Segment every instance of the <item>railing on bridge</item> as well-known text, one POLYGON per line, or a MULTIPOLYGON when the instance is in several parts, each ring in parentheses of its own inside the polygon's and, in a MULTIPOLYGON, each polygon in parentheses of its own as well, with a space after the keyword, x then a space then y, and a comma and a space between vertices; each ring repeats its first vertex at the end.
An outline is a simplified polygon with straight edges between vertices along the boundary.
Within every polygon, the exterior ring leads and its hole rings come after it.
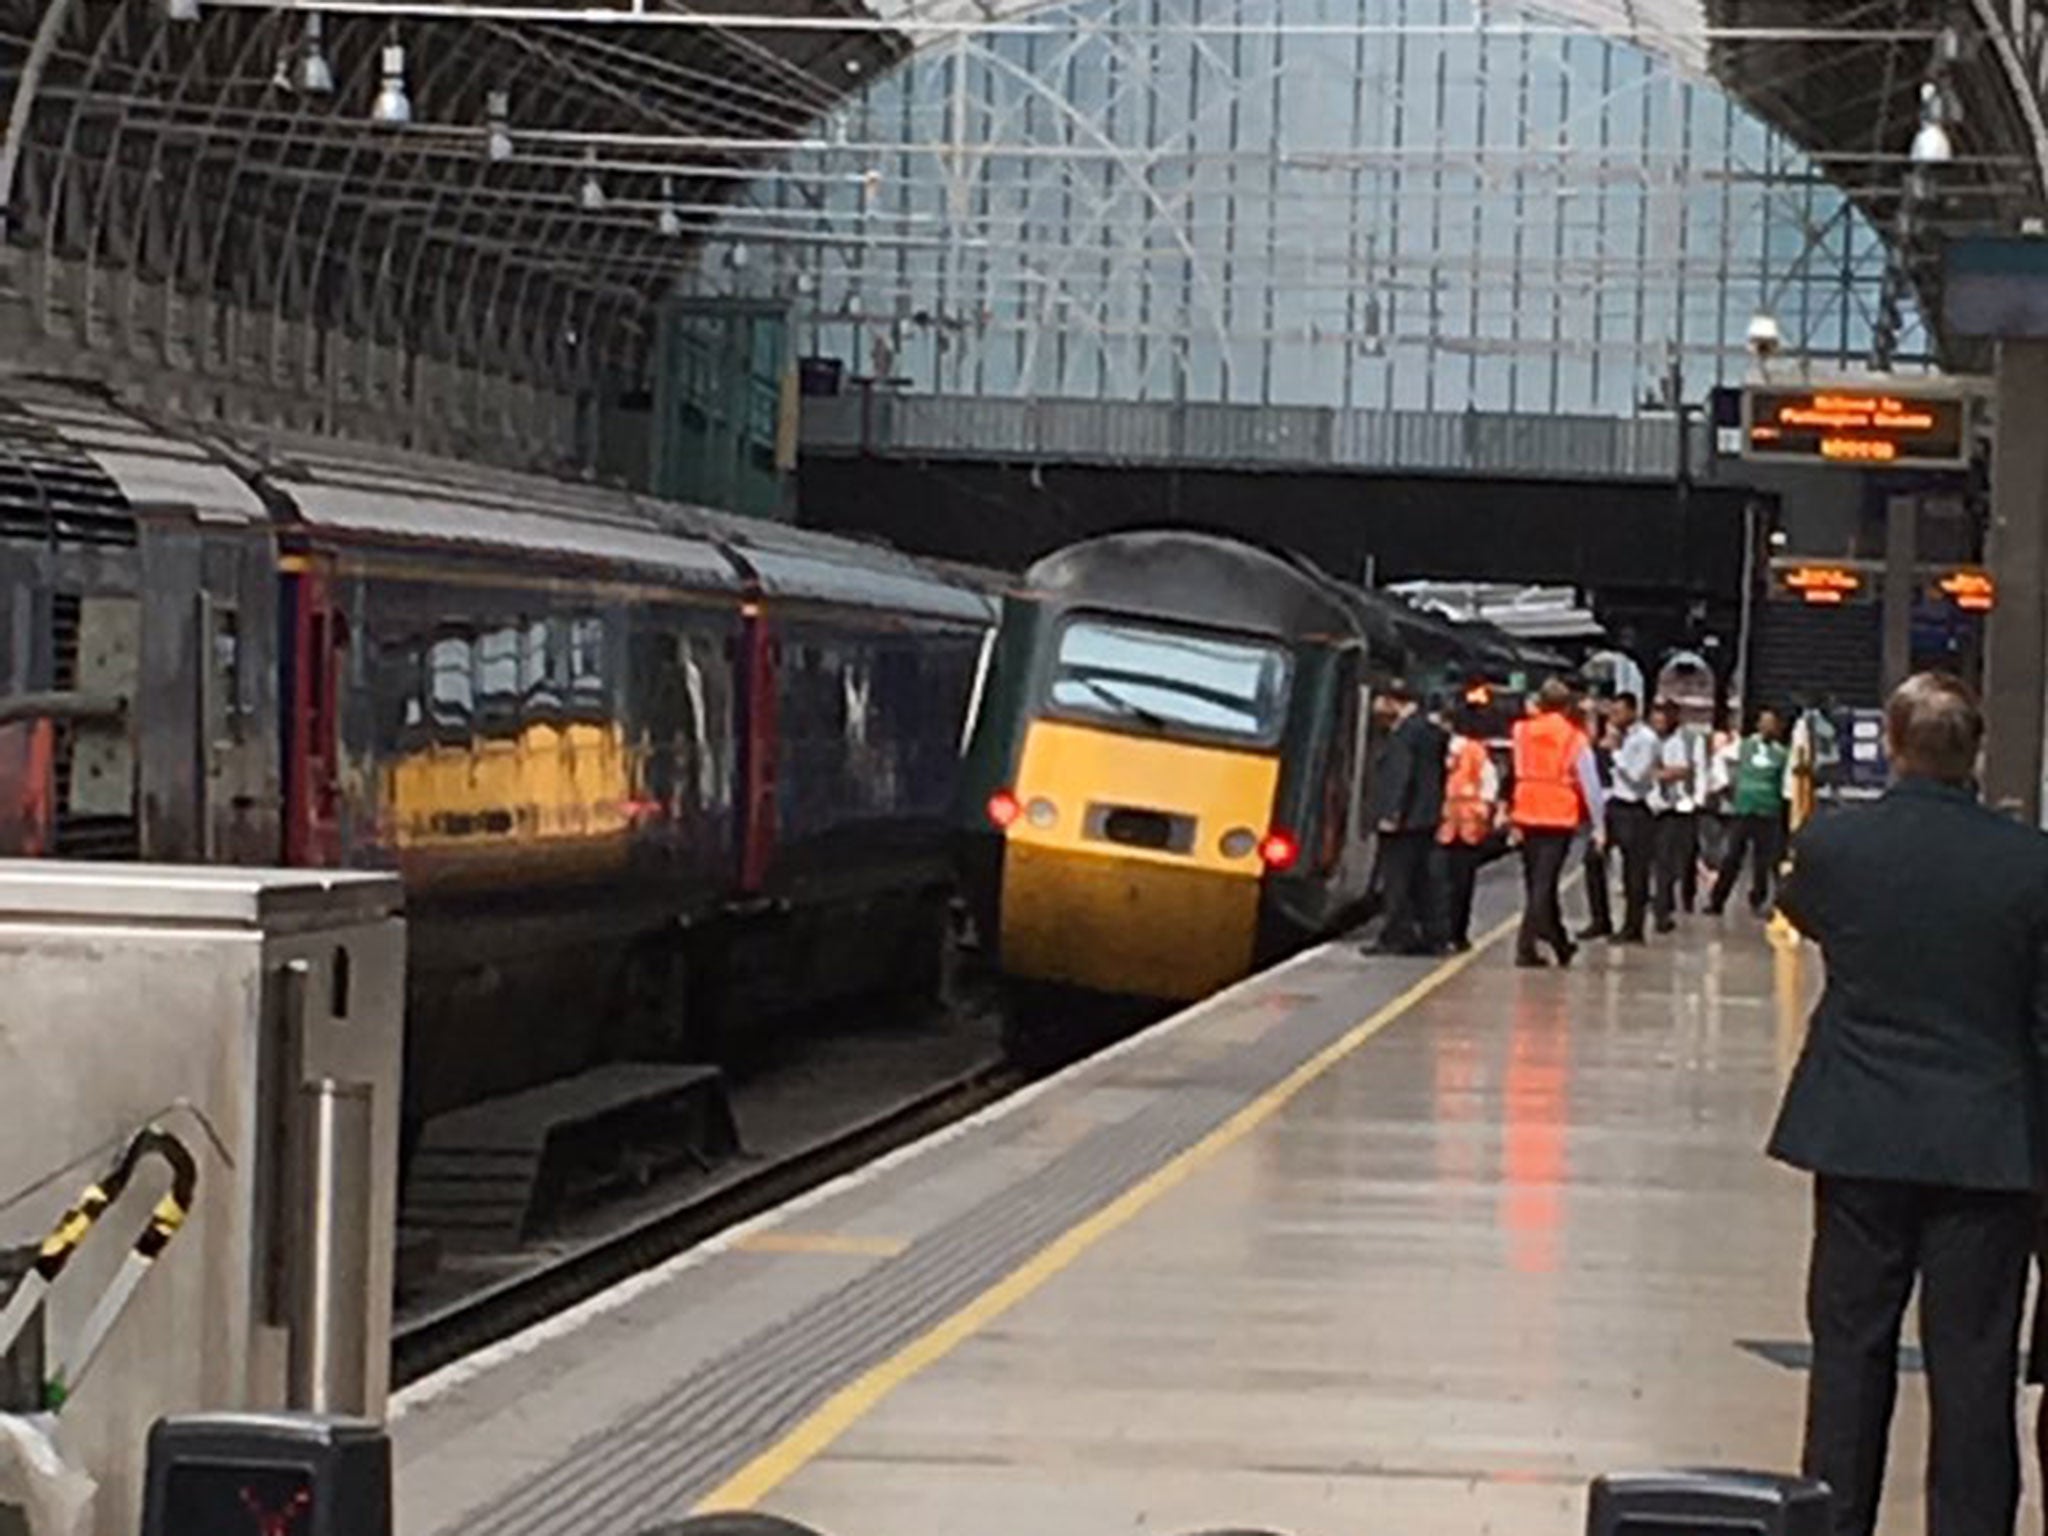
MULTIPOLYGON (((1347 470, 1586 479, 1672 480, 1679 462, 1680 427, 1669 415, 1622 419, 1473 412, 1449 413, 1239 405, 906 395, 857 387, 849 393, 804 399, 800 435, 805 452, 822 455, 867 454, 1056 462, 1347 470)), ((1688 453, 1698 469, 1706 432, 1695 423, 1688 453)))

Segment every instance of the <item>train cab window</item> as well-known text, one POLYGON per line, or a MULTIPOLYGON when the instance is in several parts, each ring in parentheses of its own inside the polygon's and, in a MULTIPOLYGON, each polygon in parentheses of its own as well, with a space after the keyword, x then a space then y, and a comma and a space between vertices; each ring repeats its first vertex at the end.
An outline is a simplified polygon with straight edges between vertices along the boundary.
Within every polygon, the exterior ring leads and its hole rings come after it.
POLYGON ((1089 617, 1068 619, 1060 635, 1048 702, 1058 712, 1169 733, 1186 732, 1265 744, 1276 740, 1284 722, 1290 674, 1290 656, 1281 646, 1260 640, 1089 617))

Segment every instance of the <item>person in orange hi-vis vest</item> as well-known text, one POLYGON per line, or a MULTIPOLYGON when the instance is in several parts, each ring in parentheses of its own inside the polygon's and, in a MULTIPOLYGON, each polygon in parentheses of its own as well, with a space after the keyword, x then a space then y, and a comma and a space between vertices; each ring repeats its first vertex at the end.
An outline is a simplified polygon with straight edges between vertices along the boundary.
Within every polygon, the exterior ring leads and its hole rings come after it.
POLYGON ((1517 943, 1516 964, 1530 968, 1547 964, 1538 945, 1549 945, 1561 966, 1570 965, 1576 951, 1563 923, 1558 890, 1561 872, 1578 830, 1586 827, 1596 840, 1603 838, 1604 806, 1592 745, 1572 714, 1573 692, 1560 678, 1544 682, 1528 715, 1514 726, 1511 822, 1522 849, 1526 899, 1517 943))
POLYGON ((1484 722, 1468 709, 1457 716, 1448 753, 1443 815, 1438 833, 1446 868, 1445 942, 1450 949, 1461 952, 1470 948, 1470 924, 1477 873, 1493 857, 1506 817, 1503 776, 1484 739, 1484 722))

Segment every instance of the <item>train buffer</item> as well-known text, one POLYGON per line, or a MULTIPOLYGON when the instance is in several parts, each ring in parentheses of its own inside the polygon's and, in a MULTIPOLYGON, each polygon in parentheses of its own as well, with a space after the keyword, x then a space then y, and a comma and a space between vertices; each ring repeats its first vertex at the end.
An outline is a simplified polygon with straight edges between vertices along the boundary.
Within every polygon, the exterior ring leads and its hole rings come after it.
POLYGON ((433 1117, 425 1126, 407 1178, 403 1217, 407 1227, 431 1232, 449 1249, 513 1247, 536 1236, 562 1209, 692 1167, 706 1168, 742 1150, 724 1074, 706 1066, 626 1062, 602 1066, 579 1075, 433 1117))

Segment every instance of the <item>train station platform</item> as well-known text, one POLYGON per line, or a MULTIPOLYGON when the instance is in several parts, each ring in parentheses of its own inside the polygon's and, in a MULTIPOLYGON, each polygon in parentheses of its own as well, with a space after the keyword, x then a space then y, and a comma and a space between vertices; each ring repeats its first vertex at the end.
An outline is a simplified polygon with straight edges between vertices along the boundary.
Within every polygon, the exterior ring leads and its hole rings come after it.
MULTIPOLYGON (((1776 949, 1752 919, 1695 917, 1648 948, 1589 947, 1570 971, 1512 968, 1508 890, 1482 894, 1487 941, 1451 961, 1368 959, 1346 944, 1321 948, 408 1390, 398 1405, 400 1530, 411 1536, 621 1536, 701 1507, 760 1507, 844 1536, 1037 1536, 1260 1525, 1294 1532, 1562 1536, 1582 1529, 1586 1481, 1604 1469, 1673 1464, 1792 1465, 1802 1416, 1807 1188, 1760 1153, 1819 962, 1810 950, 1776 949)), ((1908 1382, 1885 1530, 1919 1530, 1920 1401, 1908 1382)))

